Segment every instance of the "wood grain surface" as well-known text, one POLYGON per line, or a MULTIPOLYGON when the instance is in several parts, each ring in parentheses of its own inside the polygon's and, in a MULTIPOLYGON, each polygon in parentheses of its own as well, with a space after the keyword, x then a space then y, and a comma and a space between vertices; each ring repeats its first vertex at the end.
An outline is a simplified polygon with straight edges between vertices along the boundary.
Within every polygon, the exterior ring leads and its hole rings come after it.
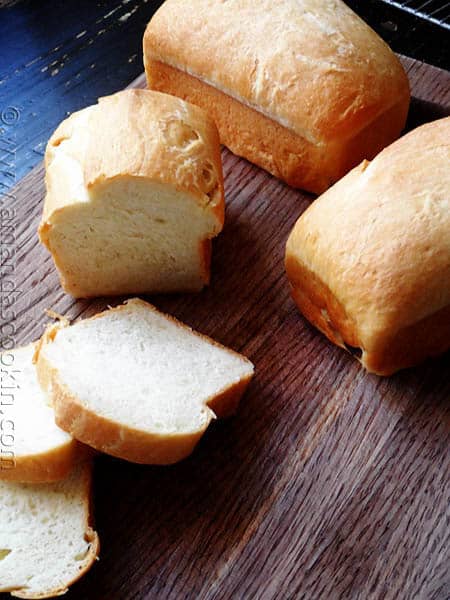
MULTIPOLYGON (((291 227, 314 197, 292 189, 224 149, 227 210, 226 227, 214 244, 211 286, 200 294, 150 297, 150 301, 204 333, 247 355, 256 364, 256 375, 235 418, 212 425, 191 458, 171 467, 140 467, 104 456, 97 459, 95 473, 95 501, 97 526, 102 542, 101 558, 88 575, 69 592, 66 599, 337 599, 448 600, 450 596, 450 406, 449 355, 386 379, 367 374, 351 356, 332 345, 300 316, 290 297, 283 266, 284 245, 291 227)), ((18 344, 38 338, 48 320, 44 312, 47 307, 73 318, 86 317, 120 300, 75 301, 62 292, 50 256, 38 243, 36 234, 44 191, 42 165, 24 178, 0 204, 10 208, 16 253, 10 269, 2 268, 2 344, 9 335, 18 344)), ((405 58, 414 96, 409 126, 450 113, 450 74, 405 58)), ((142 77, 133 84, 143 86, 142 77)))

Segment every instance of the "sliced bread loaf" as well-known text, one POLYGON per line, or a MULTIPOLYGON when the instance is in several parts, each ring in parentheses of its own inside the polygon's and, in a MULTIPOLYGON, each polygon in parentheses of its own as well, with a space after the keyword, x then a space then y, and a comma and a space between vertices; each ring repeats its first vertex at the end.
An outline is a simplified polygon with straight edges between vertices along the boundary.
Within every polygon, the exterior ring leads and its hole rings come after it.
POLYGON ((2 388, 0 412, 0 479, 25 482, 43 482, 54 481, 65 477, 82 451, 81 445, 55 424, 54 411, 48 404, 37 379, 35 366, 32 361, 35 348, 34 343, 25 347, 1 353, 1 380, 2 388))
POLYGON ((47 193, 39 232, 40 240, 50 250, 60 275, 63 288, 75 297, 157 292, 198 291, 209 282, 211 241, 222 229, 224 217, 223 181, 218 132, 213 121, 199 108, 169 95, 143 90, 127 90, 102 99, 97 104, 73 114, 59 126, 48 143, 45 156, 47 193))
POLYGON ((0 592, 10 591, 13 596, 21 598, 43 598, 52 597, 64 593, 70 585, 80 577, 91 567, 99 552, 99 542, 97 534, 91 527, 90 517, 91 469, 90 462, 82 462, 74 468, 67 478, 59 482, 42 484, 25 484, 0 481, 0 592))
POLYGON ((248 359, 193 331, 176 320, 159 312, 151 305, 135 298, 125 304, 68 327, 60 324, 50 327, 42 339, 37 360, 39 381, 52 397, 57 424, 77 439, 103 452, 134 462, 152 464, 171 464, 189 455, 213 418, 232 414, 253 374, 253 366, 248 359))

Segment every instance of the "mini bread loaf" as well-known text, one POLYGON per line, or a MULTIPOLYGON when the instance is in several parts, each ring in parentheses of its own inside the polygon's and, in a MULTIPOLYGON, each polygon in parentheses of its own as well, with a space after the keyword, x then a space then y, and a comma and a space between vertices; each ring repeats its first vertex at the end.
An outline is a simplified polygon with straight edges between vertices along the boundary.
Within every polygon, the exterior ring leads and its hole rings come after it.
POLYGON ((31 344, 24 347, 2 353, 2 401, 0 423, 1 427, 0 480, 34 483, 48 482, 62 479, 67 476, 77 460, 85 455, 83 447, 55 424, 54 411, 48 404, 38 382, 33 357, 35 345, 31 344))
POLYGON ((353 351, 368 370, 386 376, 401 368, 411 366, 428 357, 445 351, 450 344, 450 117, 420 127, 388 147, 371 162, 364 162, 313 203, 298 220, 287 242, 286 267, 294 298, 303 314, 334 343, 353 351))
POLYGON ((159 312, 151 305, 137 299, 68 327, 58 324, 49 328, 41 341, 37 362, 38 378, 51 397, 58 425, 77 439, 101 451, 133 462, 151 464, 169 464, 181 460, 190 454, 212 420, 217 416, 223 417, 233 414, 253 374, 253 365, 248 359, 199 334, 172 318, 159 312))
POLYGON ((218 132, 212 120, 199 108, 169 95, 141 90, 128 90, 100 99, 99 103, 73 114, 59 126, 48 143, 45 159, 47 192, 39 234, 40 240, 50 250, 60 275, 62 287, 75 297, 157 292, 198 291, 209 282, 211 241, 222 229, 224 217, 223 183, 218 132))
POLYGON ((99 537, 92 527, 91 502, 91 465, 89 461, 78 464, 65 479, 55 483, 27 484, 0 481, 0 592, 10 592, 12 596, 29 599, 39 599, 59 596, 67 592, 69 586, 86 573, 94 563, 99 553, 99 537))
POLYGON ((149 88, 177 95, 207 109, 217 124, 222 142, 235 153, 262 167, 293 186, 320 193, 365 158, 369 159, 398 137, 405 123, 410 97, 407 77, 399 61, 384 42, 340 0, 195 0, 195 11, 186 0, 166 0, 148 25, 144 38, 144 61, 149 88))

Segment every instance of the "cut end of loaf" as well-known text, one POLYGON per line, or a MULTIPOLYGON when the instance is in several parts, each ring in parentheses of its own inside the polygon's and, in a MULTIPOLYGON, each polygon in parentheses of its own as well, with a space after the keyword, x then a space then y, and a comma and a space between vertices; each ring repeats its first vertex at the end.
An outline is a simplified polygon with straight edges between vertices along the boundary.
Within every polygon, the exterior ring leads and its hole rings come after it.
POLYGON ((189 292, 201 290, 209 281, 211 239, 221 230, 221 224, 216 219, 214 213, 198 204, 197 200, 184 192, 170 186, 148 182, 140 178, 126 178, 109 182, 96 190, 89 203, 80 204, 54 214, 43 235, 59 270, 64 290, 76 297, 89 297, 101 295, 118 295, 130 293, 163 293, 184 291, 189 292))
POLYGON ((76 113, 62 123, 50 140, 46 152, 46 196, 39 238, 52 254, 65 290, 76 297, 201 290, 209 281, 211 241, 222 229, 224 216, 223 180, 218 133, 213 122, 201 109, 169 95, 143 90, 128 90, 100 100, 99 104, 76 113))

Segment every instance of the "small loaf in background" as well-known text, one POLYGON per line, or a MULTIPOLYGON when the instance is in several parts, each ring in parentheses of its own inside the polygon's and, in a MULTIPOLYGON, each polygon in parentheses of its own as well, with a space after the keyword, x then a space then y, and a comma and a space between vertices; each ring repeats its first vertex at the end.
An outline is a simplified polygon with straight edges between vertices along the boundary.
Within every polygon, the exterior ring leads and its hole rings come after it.
POLYGON ((76 297, 199 290, 209 282, 211 239, 222 230, 224 218, 223 180, 218 132, 212 120, 199 108, 169 95, 142 90, 127 90, 99 100, 98 104, 74 113, 58 127, 48 143, 45 158, 47 191, 39 234, 40 240, 50 251, 57 267, 64 290, 76 297))
POLYGON ((287 242, 286 267, 294 298, 302 313, 334 343, 355 352, 366 369, 386 376, 401 368, 411 366, 426 358, 444 352, 450 346, 450 118, 446 118, 419 127, 387 148, 370 163, 365 161, 314 202, 299 218, 287 242))
POLYGON ((291 185, 316 193, 321 193, 364 159, 371 159, 382 149, 397 138, 405 124, 410 98, 408 79, 399 61, 382 39, 340 0, 195 0, 195 11, 186 0, 167 0, 150 21, 143 42, 145 69, 149 88, 176 95, 208 110, 218 126, 222 143, 236 154, 244 157, 291 185))

